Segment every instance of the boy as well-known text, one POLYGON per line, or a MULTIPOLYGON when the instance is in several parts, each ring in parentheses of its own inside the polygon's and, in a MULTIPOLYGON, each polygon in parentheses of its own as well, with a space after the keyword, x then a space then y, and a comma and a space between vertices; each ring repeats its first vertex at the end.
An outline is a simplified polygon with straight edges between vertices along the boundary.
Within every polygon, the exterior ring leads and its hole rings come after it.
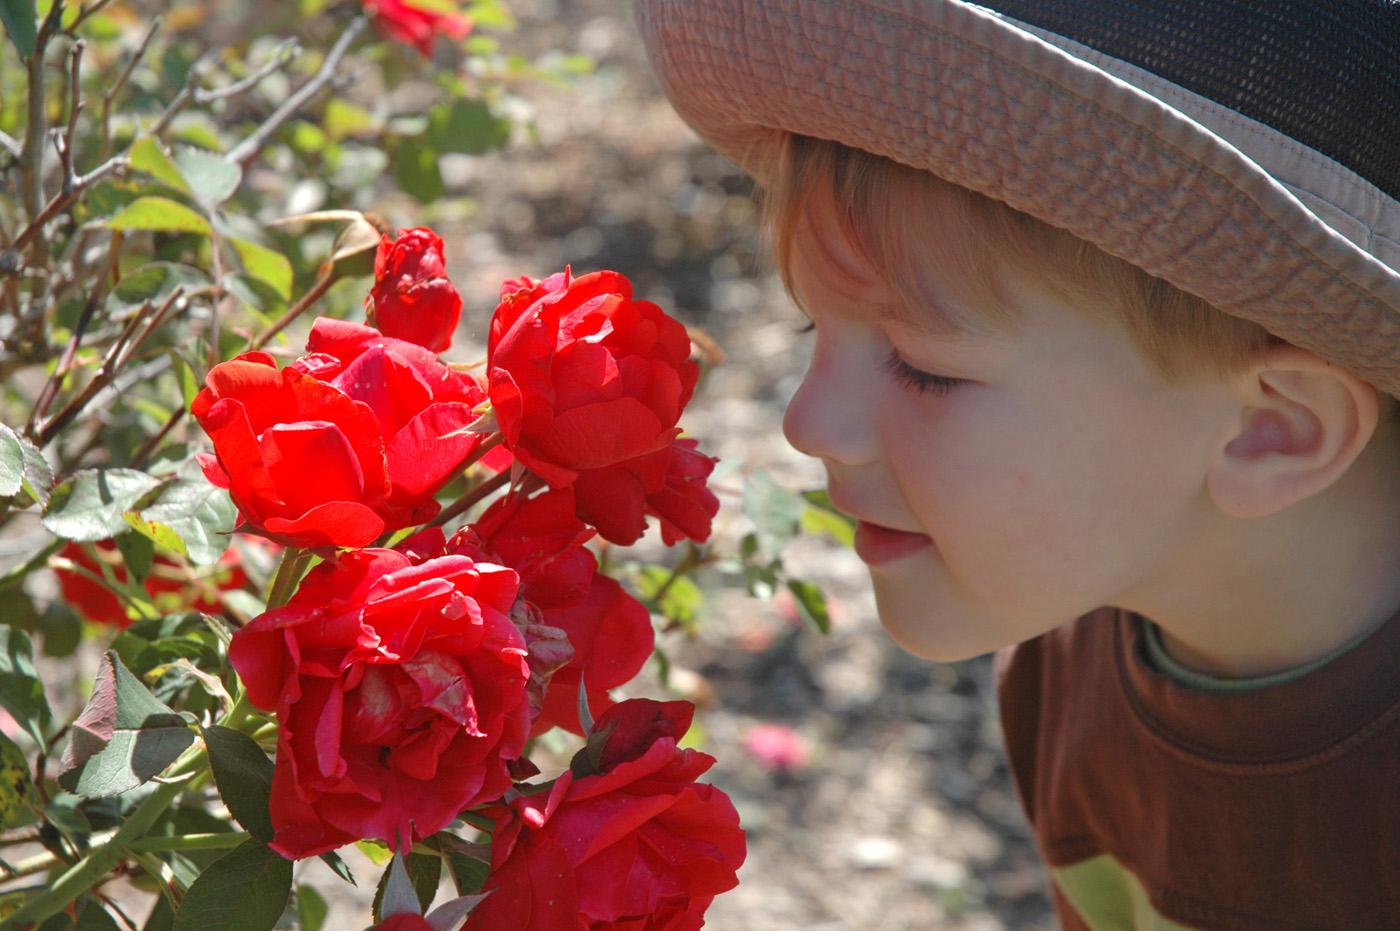
POLYGON ((779 266, 816 334, 811 365, 784 421, 792 443, 825 463, 833 502, 858 520, 857 551, 869 568, 882 623, 900 645, 931 660, 956 660, 999 648, 1000 698, 1009 756, 1065 928, 1376 929, 1400 927, 1400 366, 1400 5, 1387 0, 843 0, 638 0, 638 19, 660 82, 682 117, 759 179, 779 266))

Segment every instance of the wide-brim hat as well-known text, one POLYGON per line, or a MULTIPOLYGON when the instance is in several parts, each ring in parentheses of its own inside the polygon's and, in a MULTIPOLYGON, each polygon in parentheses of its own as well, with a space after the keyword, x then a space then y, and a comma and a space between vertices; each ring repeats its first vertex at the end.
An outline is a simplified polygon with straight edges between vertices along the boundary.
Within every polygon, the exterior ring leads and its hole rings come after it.
POLYGON ((1392 395, 1400 396, 1400 4, 1391 0, 994 0, 976 5, 958 0, 635 0, 638 21, 656 77, 680 115, 709 143, 761 180, 775 167, 776 141, 783 131, 831 140, 881 155, 990 196, 1101 247, 1182 289, 1347 368, 1392 395))

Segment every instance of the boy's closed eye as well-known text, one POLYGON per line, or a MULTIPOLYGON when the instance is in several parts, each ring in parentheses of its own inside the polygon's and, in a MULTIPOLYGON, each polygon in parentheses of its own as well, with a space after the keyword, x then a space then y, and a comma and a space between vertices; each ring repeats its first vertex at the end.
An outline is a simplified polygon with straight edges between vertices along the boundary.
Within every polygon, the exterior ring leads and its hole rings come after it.
POLYGON ((965 379, 960 379, 928 372, 914 367, 908 363, 899 355, 898 350, 892 348, 883 366, 896 380, 902 386, 919 394, 944 394, 959 385, 965 383, 965 379))

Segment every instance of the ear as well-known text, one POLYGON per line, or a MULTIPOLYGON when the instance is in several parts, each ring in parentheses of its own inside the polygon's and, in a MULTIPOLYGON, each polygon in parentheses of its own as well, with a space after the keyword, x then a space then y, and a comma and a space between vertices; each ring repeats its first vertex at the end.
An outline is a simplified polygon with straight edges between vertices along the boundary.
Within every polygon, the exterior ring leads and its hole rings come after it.
POLYGON ((1207 488, 1218 509, 1231 516, 1247 518, 1274 514, 1323 491, 1343 475, 1364 449, 1377 427, 1380 405, 1377 389, 1351 372, 1297 346, 1279 346, 1266 351, 1239 379, 1238 425, 1213 461, 1207 475, 1207 488))

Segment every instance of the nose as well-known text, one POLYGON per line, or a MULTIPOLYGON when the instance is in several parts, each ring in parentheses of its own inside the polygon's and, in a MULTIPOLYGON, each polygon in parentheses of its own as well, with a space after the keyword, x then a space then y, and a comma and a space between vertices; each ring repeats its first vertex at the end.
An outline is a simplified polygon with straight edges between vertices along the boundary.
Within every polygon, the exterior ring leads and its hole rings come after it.
POLYGON ((876 455, 873 401, 873 379, 856 377, 849 360, 843 360, 841 351, 826 346, 819 340, 817 349, 797 391, 788 405, 783 420, 783 433, 793 447, 807 455, 845 465, 861 465, 873 461, 876 455))

